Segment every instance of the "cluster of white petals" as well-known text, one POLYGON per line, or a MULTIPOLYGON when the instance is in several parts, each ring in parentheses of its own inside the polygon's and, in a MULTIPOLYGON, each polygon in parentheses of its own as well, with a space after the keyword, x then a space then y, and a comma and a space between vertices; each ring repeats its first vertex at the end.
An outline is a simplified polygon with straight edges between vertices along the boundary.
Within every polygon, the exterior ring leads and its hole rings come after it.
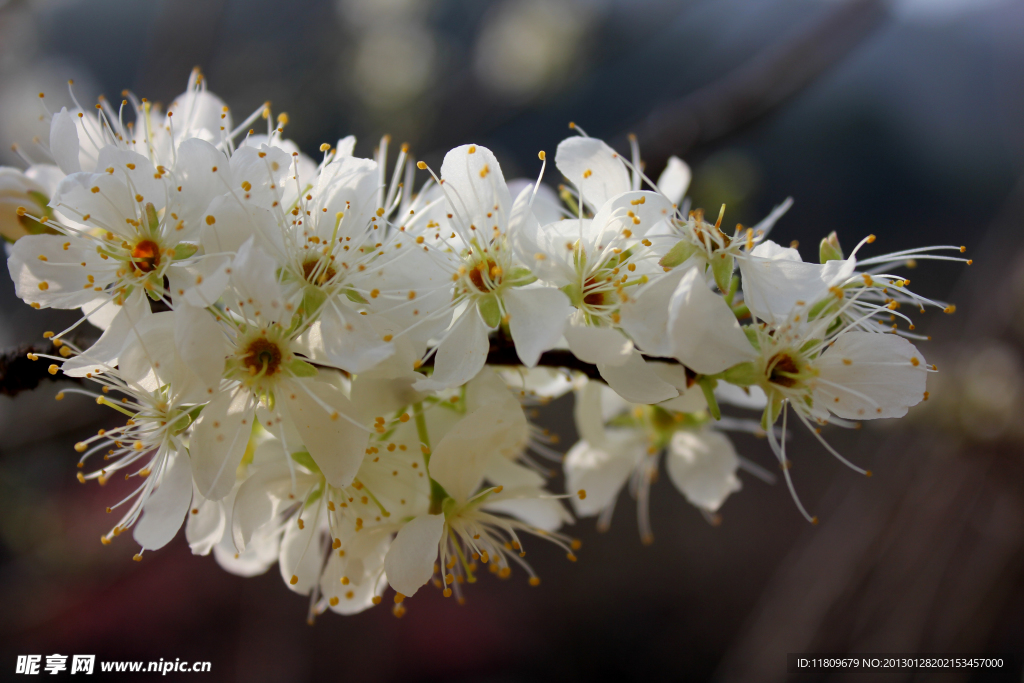
POLYGON ((575 559, 579 543, 561 530, 576 517, 597 516, 604 527, 626 482, 636 501, 642 538, 651 539, 647 494, 662 461, 672 483, 710 522, 741 483, 739 471, 772 481, 771 473, 736 453, 726 431, 765 435, 802 513, 790 476, 785 434, 791 413, 822 441, 819 425, 900 416, 926 397, 927 366, 900 306, 952 308, 916 295, 892 269, 923 259, 964 260, 937 246, 870 258, 844 254, 834 233, 822 241, 818 263, 768 239, 788 200, 756 226, 727 231, 684 201, 691 171, 674 157, 655 183, 644 175, 636 148, 629 159, 578 129, 557 148, 558 193, 539 180, 506 180, 492 151, 472 143, 450 150, 436 174, 402 147, 390 173, 387 137, 371 158, 355 157, 353 137, 322 146, 318 162, 282 135, 288 118, 261 107, 238 126, 198 72, 164 114, 143 99, 50 113, 51 139, 39 148, 54 162, 0 170, 0 223, 18 296, 33 307, 78 310, 80 322, 55 336, 50 372, 91 380, 97 389, 70 389, 124 414, 127 422, 77 444, 81 481, 129 481, 108 510, 118 518, 103 543, 130 529, 143 551, 161 548, 183 527, 190 547, 239 575, 255 575, 277 563, 287 587, 310 598, 310 618, 328 609, 348 615, 379 603, 390 585, 396 610, 428 582, 457 599, 483 566, 502 579, 517 570, 539 583, 525 557, 526 536, 542 537, 575 559), (557 438, 529 422, 535 408, 573 391, 579 440, 564 457, 552 448, 557 438), (549 492, 551 459, 564 464, 565 495, 549 492), (91 346, 76 342, 78 324, 86 320, 103 332, 91 346), (719 404, 761 411, 761 420, 723 416, 719 404))

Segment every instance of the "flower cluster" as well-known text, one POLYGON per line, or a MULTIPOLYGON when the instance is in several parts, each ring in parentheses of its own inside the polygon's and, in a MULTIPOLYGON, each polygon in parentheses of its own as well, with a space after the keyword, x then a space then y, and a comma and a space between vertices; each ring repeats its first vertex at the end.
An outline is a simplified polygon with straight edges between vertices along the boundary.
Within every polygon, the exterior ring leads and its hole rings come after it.
POLYGON ((605 527, 625 482, 637 500, 641 537, 649 541, 648 491, 663 458, 671 482, 709 521, 740 483, 739 469, 771 481, 769 472, 737 454, 725 432, 738 429, 766 436, 802 514, 789 473, 785 435, 791 412, 836 456, 818 426, 900 415, 925 398, 929 370, 901 306, 951 308, 910 291, 908 278, 887 271, 925 259, 961 260, 959 247, 933 247, 858 259, 869 235, 847 256, 834 233, 822 241, 818 263, 768 239, 788 200, 758 225, 729 231, 685 202, 690 169, 674 157, 655 183, 645 175, 635 145, 629 159, 578 129, 559 145, 553 162, 564 181, 557 193, 539 180, 506 180, 492 151, 472 143, 450 150, 436 174, 402 147, 390 174, 387 137, 372 158, 357 157, 353 137, 322 145, 318 162, 283 136, 287 118, 262 107, 238 125, 198 72, 166 112, 129 94, 118 109, 102 98, 95 108, 50 112, 49 163, 0 171, 0 227, 8 243, 8 267, 19 297, 35 308, 73 309, 103 333, 92 345, 75 344, 71 329, 53 335, 52 372, 91 380, 96 390, 70 389, 124 414, 126 421, 77 444, 81 482, 129 481, 104 544, 130 529, 144 552, 167 544, 183 525, 191 548, 242 576, 264 572, 276 562, 289 589, 310 596, 310 617, 326 610, 352 614, 379 602, 390 584, 398 615, 406 598, 428 583, 457 598, 484 566, 502 579, 518 569, 539 584, 525 557, 526 536, 543 537, 575 560, 579 543, 560 530, 575 518, 596 515, 605 527), (574 390, 579 441, 562 459, 554 436, 530 423, 533 408, 574 390), (550 493, 548 460, 563 462, 567 494, 550 493), (761 420, 722 416, 719 403, 761 411, 761 420))

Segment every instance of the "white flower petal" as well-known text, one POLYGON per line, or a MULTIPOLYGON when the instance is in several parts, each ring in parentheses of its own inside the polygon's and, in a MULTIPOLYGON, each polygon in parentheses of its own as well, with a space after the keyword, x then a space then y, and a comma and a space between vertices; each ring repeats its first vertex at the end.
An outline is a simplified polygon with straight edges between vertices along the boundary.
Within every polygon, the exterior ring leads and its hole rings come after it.
POLYGON ((175 319, 173 339, 176 350, 182 360, 197 377, 210 389, 218 386, 224 371, 227 346, 223 330, 209 311, 185 304, 178 306, 174 313, 175 319))
POLYGON ((669 328, 672 339, 673 356, 693 371, 703 374, 715 374, 742 362, 753 360, 756 354, 733 313, 723 299, 708 288, 698 268, 691 268, 681 280, 672 298, 669 316, 669 328))
POLYGON ((547 495, 541 488, 523 489, 518 491, 507 489, 497 496, 491 498, 481 507, 490 512, 499 512, 517 519, 535 528, 550 532, 557 531, 563 524, 572 523, 572 517, 559 500, 540 497, 547 495))
MULTIPOLYGON (((96 286, 102 287, 116 278, 116 266, 103 261, 92 243, 85 240, 54 235, 24 235, 9 247, 10 253, 7 264, 18 297, 27 303, 47 307, 68 309, 83 306, 97 299, 96 286), (94 277, 92 283, 88 279, 89 275, 94 277)), ((112 298, 105 291, 98 294, 105 302, 112 298)))
POLYGON ((609 199, 630 190, 631 186, 628 172, 617 153, 601 140, 585 137, 571 137, 562 141, 558 146, 555 157, 555 164, 559 171, 578 188, 583 197, 584 202, 590 205, 595 212, 609 199))
POLYGON ((455 322, 436 352, 433 374, 428 378, 421 379, 412 386, 419 391, 435 391, 462 385, 474 377, 485 364, 489 349, 488 330, 474 305, 465 310, 455 322))
POLYGON ((500 454, 493 454, 488 461, 484 473, 485 478, 495 485, 510 488, 531 487, 538 488, 543 486, 545 482, 544 477, 536 471, 517 463, 511 459, 500 454))
POLYGON ((587 363, 611 365, 622 365, 628 361, 633 351, 633 343, 617 329, 571 324, 565 326, 564 334, 571 350, 576 357, 587 363))
POLYGON ((731 493, 741 488, 741 482, 736 476, 739 460, 729 439, 717 432, 706 430, 699 432, 678 431, 673 436, 666 457, 666 470, 677 489, 695 506, 714 513, 731 493))
POLYGON ((241 390, 221 392, 204 408, 194 426, 190 444, 190 455, 195 483, 201 494, 210 500, 220 500, 230 493, 235 481, 235 471, 241 460, 249 440, 254 413, 249 392, 241 390))
POLYGON ((448 431, 438 444, 433 448, 430 463, 430 474, 455 500, 463 502, 469 499, 479 487, 492 454, 498 454, 519 443, 526 419, 519 403, 509 394, 508 399, 489 402, 467 415, 448 431))
POLYGON ((602 405, 603 394, 608 391, 607 387, 600 382, 594 381, 588 381, 575 393, 574 410, 574 415, 576 427, 581 439, 598 448, 605 447, 607 440, 607 433, 604 425, 607 418, 612 416, 605 415, 602 405))
POLYGON ((393 589, 405 596, 411 596, 431 578, 438 556, 439 544, 445 528, 445 519, 443 515, 431 515, 427 514, 418 516, 404 525, 393 540, 384 560, 384 567, 389 583, 393 589))
POLYGON ((66 107, 52 117, 50 132, 50 151, 56 163, 64 173, 69 175, 81 171, 79 155, 80 149, 77 126, 72 115, 66 107))
POLYGON ((673 385, 661 379, 656 365, 647 363, 639 352, 634 349, 628 360, 622 365, 612 365, 598 364, 598 368, 602 376, 611 388, 628 402, 644 404, 658 403, 678 396, 679 392, 673 385))
MULTIPOLYGON (((573 495, 570 499, 577 514, 582 517, 595 515, 612 503, 630 475, 636 462, 636 453, 630 448, 631 444, 618 442, 609 442, 606 449, 596 448, 585 441, 580 441, 571 448, 566 455, 564 463, 567 490, 574 494, 583 489, 586 493, 585 499, 580 499, 578 495, 573 495)), ((638 442, 632 448, 642 448, 638 442)))
POLYGON ((221 540, 227 527, 227 516, 221 502, 205 500, 193 484, 192 505, 192 513, 187 515, 185 536, 193 554, 204 556, 209 554, 215 544, 221 540))
POLYGON ((233 292, 243 305, 242 310, 232 309, 242 314, 269 321, 285 321, 291 319, 291 312, 286 309, 283 294, 277 278, 278 271, 276 262, 254 243, 254 239, 250 239, 240 247, 231 267, 230 281, 233 292))
POLYGON ((672 297, 682 277, 689 271, 684 263, 663 276, 655 278, 647 284, 642 286, 620 309, 620 324, 642 351, 648 354, 665 357, 672 356, 671 340, 668 329, 668 314, 672 297))
MULTIPOLYGON (((660 404, 660 406, 667 409, 685 413, 697 412, 707 408, 707 403, 702 390, 698 384, 692 383, 692 377, 688 377, 683 366, 674 364, 655 362, 651 362, 661 379, 673 385, 679 392, 679 396, 660 404)), ((723 387, 724 382, 718 384, 723 387)))
POLYGON ((359 412, 338 388, 324 382, 313 380, 297 379, 287 383, 282 383, 280 400, 287 407, 287 411, 306 448, 330 484, 340 488, 351 484, 364 458, 370 432, 350 422, 359 419, 359 412))
POLYGON ((270 490, 276 484, 285 482, 290 490, 292 483, 292 470, 283 458, 288 456, 281 451, 279 461, 266 463, 252 470, 251 474, 241 483, 235 496, 231 512, 231 536, 237 550, 245 550, 254 533, 270 521, 278 509, 270 490))
POLYGON ((924 358, 911 342, 898 335, 851 331, 841 335, 813 364, 819 375, 814 381, 814 408, 820 410, 827 410, 842 418, 858 420, 904 416, 909 408, 922 401, 925 392, 927 371, 924 358))
POLYGON ((690 183, 692 175, 689 166, 676 156, 671 156, 657 182, 658 190, 668 198, 674 204, 678 205, 685 195, 690 183))
MULTIPOLYGON (((546 214, 541 214, 548 220, 538 221, 538 214, 529 206, 533 191, 532 183, 519 192, 512 209, 509 221, 509 239, 518 260, 529 267, 532 273, 541 281, 560 287, 569 284, 575 276, 574 270, 567 258, 572 252, 565 248, 566 242, 573 243, 577 239, 576 235, 559 239, 560 235, 571 225, 579 227, 579 221, 561 221, 561 214, 552 218, 546 214)), ((545 185, 540 187, 550 191, 545 185)), ((538 192, 538 198, 544 193, 538 192)))
POLYGON ((441 167, 441 174, 449 214, 453 213, 467 229, 471 225, 486 235, 490 235, 494 226, 504 233, 507 226, 506 221, 512 202, 497 159, 489 149, 478 145, 469 144, 454 148, 446 154, 441 167))
POLYGON ((390 535, 366 530, 356 534, 345 531, 341 532, 340 540, 345 553, 344 558, 335 551, 328 560, 320 584, 322 594, 329 602, 331 611, 346 615, 358 613, 372 606, 374 596, 382 594, 387 584, 383 571, 384 559, 390 546, 390 535))
POLYGON ((517 288, 506 291, 503 296, 503 301, 509 316, 510 331, 514 341, 517 354, 524 365, 528 367, 535 366, 542 353, 556 346, 563 335, 563 331, 572 309, 569 299, 561 290, 550 288, 517 288))
POLYGON ((110 326, 93 345, 81 355, 73 357, 64 363, 61 371, 69 376, 80 377, 105 372, 115 365, 125 345, 131 338, 134 327, 152 315, 148 299, 141 289, 133 292, 119 309, 110 326))
MULTIPOLYGON (((648 191, 630 191, 612 197, 603 204, 592 220, 589 236, 586 241, 588 253, 592 258, 601 249, 609 246, 613 240, 624 236, 626 231, 635 239, 639 239, 649 230, 672 215, 674 211, 672 204, 663 196, 657 193, 648 191)), ((621 238, 618 243, 622 245, 621 238)))
POLYGON ((296 521, 291 521, 287 526, 281 543, 279 565, 282 578, 289 589, 303 595, 307 595, 319 579, 324 560, 325 546, 320 541, 320 525, 314 520, 315 510, 321 503, 317 503, 303 512, 304 523, 301 528, 296 521), (292 578, 298 579, 293 583, 292 578))
POLYGON ((319 327, 316 332, 311 331, 311 335, 317 338, 324 359, 331 365, 356 374, 368 371, 383 361, 395 354, 395 346, 389 342, 383 342, 381 337, 364 315, 338 301, 335 305, 326 305, 320 314, 319 327))
POLYGON ((155 490, 145 504, 142 515, 134 527, 133 537, 145 550, 154 550, 164 546, 174 537, 181 526, 189 509, 192 498, 192 476, 187 454, 183 451, 171 454, 155 490))

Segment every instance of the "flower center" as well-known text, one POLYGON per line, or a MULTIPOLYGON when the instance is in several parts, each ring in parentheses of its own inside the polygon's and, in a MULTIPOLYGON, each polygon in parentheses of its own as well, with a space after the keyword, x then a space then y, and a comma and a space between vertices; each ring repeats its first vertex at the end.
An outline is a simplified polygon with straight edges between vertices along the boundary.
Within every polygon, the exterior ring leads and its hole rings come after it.
POLYGON ((488 293, 500 286, 502 273, 501 269, 494 260, 489 259, 485 262, 481 262, 469 271, 468 276, 471 282, 476 289, 481 292, 488 293))
POLYGON ((774 355, 769 362, 769 366, 771 369, 769 373, 769 382, 788 388, 795 386, 798 380, 793 376, 799 374, 799 366, 792 356, 787 353, 784 352, 774 355))
POLYGON ((306 281, 315 285, 322 285, 334 278, 337 273, 335 269, 329 265, 324 268, 319 267, 323 259, 309 259, 302 264, 303 275, 306 281))
POLYGON ((585 280, 583 288, 583 296, 582 301, 584 305, 596 307, 608 305, 613 303, 611 295, 614 285, 607 276, 594 275, 585 280))
POLYGON ((262 371, 264 375, 270 376, 279 371, 283 354, 280 348, 276 343, 265 338, 259 337, 250 342, 242 356, 242 361, 252 375, 262 371))
POLYGON ((161 254, 159 245, 151 240, 146 239, 138 242, 132 250, 131 257, 133 265, 136 271, 142 273, 149 273, 155 270, 159 267, 161 254))

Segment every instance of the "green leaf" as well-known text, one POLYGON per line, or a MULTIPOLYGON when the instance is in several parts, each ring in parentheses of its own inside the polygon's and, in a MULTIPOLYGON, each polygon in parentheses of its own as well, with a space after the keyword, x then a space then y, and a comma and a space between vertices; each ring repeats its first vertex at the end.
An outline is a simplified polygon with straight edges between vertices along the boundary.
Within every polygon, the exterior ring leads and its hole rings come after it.
POLYGON ((837 234, 834 230, 825 238, 820 243, 819 251, 820 263, 824 264, 828 261, 833 260, 842 260, 844 257, 843 252, 840 246, 837 234))
POLYGON ((492 295, 482 298, 478 302, 478 309, 486 325, 490 328, 495 328, 501 323, 501 312, 497 297, 492 295))
POLYGON ((681 264, 691 257, 693 254, 697 252, 697 248, 689 242, 684 240, 676 243, 659 261, 660 266, 668 268, 673 268, 681 264))

